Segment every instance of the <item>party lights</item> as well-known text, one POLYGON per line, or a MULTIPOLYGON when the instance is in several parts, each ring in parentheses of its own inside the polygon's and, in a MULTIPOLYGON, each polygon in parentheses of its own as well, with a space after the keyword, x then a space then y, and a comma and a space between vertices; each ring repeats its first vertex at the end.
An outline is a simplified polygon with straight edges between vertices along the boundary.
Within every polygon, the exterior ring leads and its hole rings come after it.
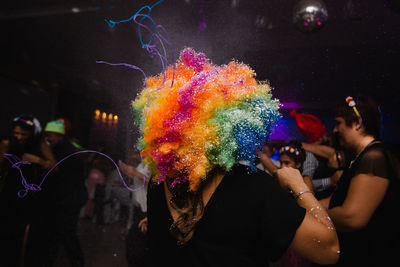
POLYGON ((94 119, 96 120, 100 120, 100 118, 102 122, 110 122, 114 123, 118 122, 119 118, 118 115, 113 115, 115 114, 103 112, 98 109, 97 108, 94 112, 94 119))
POLYGON ((293 23, 296 25, 297 29, 303 32, 314 32, 319 30, 326 24, 328 17, 328 12, 325 3, 321 0, 300 0, 295 6, 293 12, 293 23))
POLYGON ((95 119, 100 119, 100 110, 96 109, 95 112, 95 119))

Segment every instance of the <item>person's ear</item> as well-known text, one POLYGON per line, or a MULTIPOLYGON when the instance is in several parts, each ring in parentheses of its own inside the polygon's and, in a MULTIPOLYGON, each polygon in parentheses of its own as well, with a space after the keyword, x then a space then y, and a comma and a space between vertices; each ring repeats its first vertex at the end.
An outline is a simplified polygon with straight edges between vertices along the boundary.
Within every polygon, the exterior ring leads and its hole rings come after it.
POLYGON ((298 161, 295 165, 295 168, 298 169, 300 168, 302 164, 299 162, 298 161))
POLYGON ((358 120, 357 122, 353 122, 352 127, 353 128, 357 131, 360 131, 362 126, 362 125, 358 120))
POLYGON ((356 130, 359 131, 361 130, 363 125, 362 125, 361 121, 358 121, 356 124, 356 130))

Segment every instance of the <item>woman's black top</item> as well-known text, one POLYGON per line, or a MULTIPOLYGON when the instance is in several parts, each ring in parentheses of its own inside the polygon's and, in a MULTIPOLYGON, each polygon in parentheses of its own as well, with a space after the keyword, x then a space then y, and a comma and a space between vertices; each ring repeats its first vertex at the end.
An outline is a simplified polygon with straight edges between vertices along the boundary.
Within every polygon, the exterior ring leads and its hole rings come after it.
POLYGON ((202 218, 197 224, 192 239, 184 245, 177 245, 176 239, 171 235, 169 230, 173 221, 167 206, 163 185, 150 184, 148 194, 148 210, 149 266, 155 266, 165 265, 167 266, 267 266, 269 260, 277 260, 283 254, 290 244, 305 215, 305 209, 299 207, 291 195, 283 190, 273 178, 264 172, 252 172, 245 166, 236 164, 231 171, 226 174, 207 204, 202 218))
POLYGON ((390 181, 389 187, 383 200, 374 213, 366 227, 360 230, 353 232, 338 232, 341 254, 337 266, 393 266, 398 260, 396 255, 400 250, 399 202, 400 198, 399 183, 398 178, 394 175, 393 168, 388 162, 388 155, 384 148, 382 143, 374 143, 367 147, 349 167, 345 171, 343 175, 339 181, 338 186, 331 199, 329 209, 342 205, 345 199, 352 179, 358 174, 368 174, 391 180, 390 181))

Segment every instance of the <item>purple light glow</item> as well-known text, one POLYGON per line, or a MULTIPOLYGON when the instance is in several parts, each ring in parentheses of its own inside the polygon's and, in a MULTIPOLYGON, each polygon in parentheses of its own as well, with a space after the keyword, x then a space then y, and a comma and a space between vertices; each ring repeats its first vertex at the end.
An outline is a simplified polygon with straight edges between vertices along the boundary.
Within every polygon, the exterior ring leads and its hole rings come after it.
POLYGON ((281 109, 296 109, 303 108, 303 106, 298 103, 294 102, 281 102, 281 109))
POLYGON ((289 140, 290 138, 289 129, 286 120, 279 120, 277 124, 275 126, 270 136, 270 140, 289 140))

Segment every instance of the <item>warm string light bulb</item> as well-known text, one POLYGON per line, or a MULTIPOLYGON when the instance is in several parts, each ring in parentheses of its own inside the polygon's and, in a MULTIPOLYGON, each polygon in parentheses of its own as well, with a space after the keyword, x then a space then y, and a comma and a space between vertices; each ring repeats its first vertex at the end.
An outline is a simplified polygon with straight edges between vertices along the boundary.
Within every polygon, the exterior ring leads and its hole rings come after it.
POLYGON ((94 112, 94 116, 95 120, 100 120, 100 118, 103 123, 107 122, 109 124, 114 124, 118 123, 119 117, 118 115, 113 115, 115 114, 103 112, 98 109, 97 108, 94 112))
POLYGON ((95 119, 100 119, 100 110, 96 109, 95 112, 95 119))

